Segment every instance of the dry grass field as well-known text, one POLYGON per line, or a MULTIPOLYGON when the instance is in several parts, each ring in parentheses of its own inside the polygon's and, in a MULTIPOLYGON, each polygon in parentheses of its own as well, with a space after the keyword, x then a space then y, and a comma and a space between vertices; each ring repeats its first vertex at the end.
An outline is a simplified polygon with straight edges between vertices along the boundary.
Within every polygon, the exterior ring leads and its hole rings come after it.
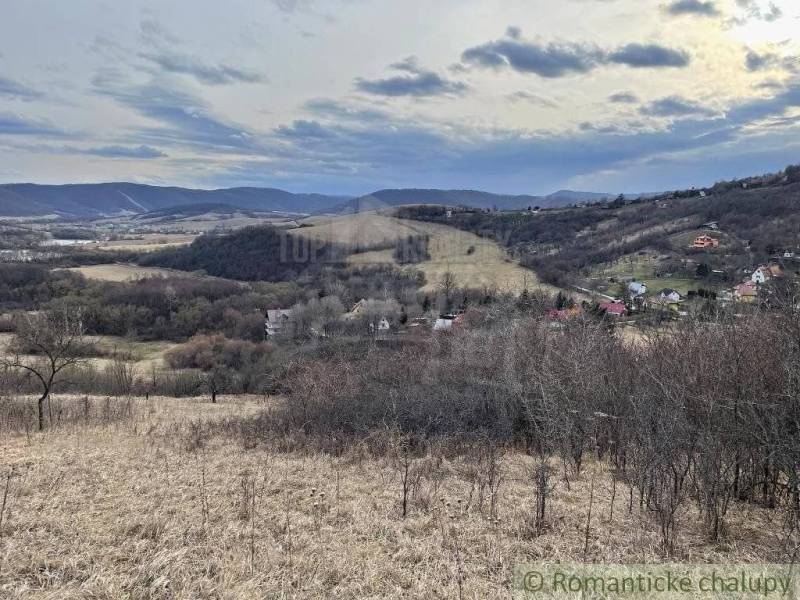
MULTIPOLYGON (((113 336, 87 336, 86 340, 100 351, 104 355, 86 359, 89 364, 96 368, 102 368, 112 365, 115 356, 122 356, 133 368, 136 375, 145 378, 153 369, 160 371, 166 368, 165 355, 168 351, 174 348, 177 344, 169 341, 155 341, 141 342, 113 336)), ((9 347, 13 340, 13 333, 0 333, 0 356, 7 355, 9 347)))
POLYGON ((169 247, 181 246, 190 244, 197 236, 192 234, 184 234, 160 233, 158 234, 143 234, 137 237, 140 239, 126 239, 100 242, 91 247, 107 250, 143 251, 146 252, 153 251, 169 247))
POLYGON ((64 269, 80 273, 89 279, 116 282, 126 282, 149 277, 167 276, 174 277, 193 277, 194 275, 188 272, 156 267, 142 267, 137 265, 116 263, 114 264, 104 264, 64 269))
MULTIPOLYGON (((424 272, 428 283, 422 291, 434 291, 442 277, 448 271, 454 274, 459 285, 475 288, 491 287, 499 290, 520 292, 526 285, 529 289, 544 288, 555 293, 555 288, 539 283, 535 273, 520 266, 494 241, 445 225, 400 219, 371 213, 363 213, 342 217, 320 217, 306 221, 314 226, 295 229, 293 233, 354 247, 366 247, 379 244, 391 244, 399 238, 411 235, 429 234, 431 260, 408 267, 424 272)), ((351 264, 393 263, 392 250, 377 250, 351 255, 351 264)))
POLYGON ((406 221, 387 216, 374 213, 359 213, 359 214, 336 217, 312 217, 303 221, 304 227, 292 230, 293 234, 301 235, 312 238, 351 247, 362 247, 380 244, 392 244, 399 238, 418 233, 417 223, 412 221, 406 221))
MULTIPOLYGON (((401 470, 393 459, 373 457, 359 444, 338 457, 307 451, 287 451, 287 439, 244 443, 213 424, 227 418, 252 415, 276 400, 224 397, 215 406, 201 399, 90 399, 92 416, 38 435, 9 432, 0 418, 0 498, 8 490, 0 520, 0 597, 11 600, 46 599, 335 598, 511 598, 510 577, 514 563, 571 561, 640 563, 660 561, 658 527, 634 499, 630 512, 628 488, 620 482, 614 494, 607 465, 589 462, 579 476, 557 481, 545 523, 535 526, 530 458, 509 452, 501 461, 502 477, 497 496, 497 519, 489 518, 488 500, 479 498, 474 461, 436 455, 414 460, 408 517, 401 518, 401 470), (104 413, 124 416, 104 420, 104 413)), ((778 559, 779 525, 759 509, 733 506, 731 538, 714 546, 706 542, 691 504, 679 516, 681 532, 673 560, 692 562, 762 562, 778 559)))

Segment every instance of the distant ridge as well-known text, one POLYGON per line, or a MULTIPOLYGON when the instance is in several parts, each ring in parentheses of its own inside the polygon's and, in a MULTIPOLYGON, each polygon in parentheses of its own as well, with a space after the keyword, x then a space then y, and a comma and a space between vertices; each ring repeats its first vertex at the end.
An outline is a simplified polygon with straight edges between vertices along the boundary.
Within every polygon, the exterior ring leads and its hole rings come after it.
POLYGON ((88 217, 93 218, 126 214, 140 214, 187 205, 229 205, 244 209, 304 214, 328 210, 346 201, 349 197, 343 196, 312 194, 294 194, 280 189, 247 187, 212 190, 204 190, 175 187, 164 187, 127 183, 105 183, 97 184, 40 185, 32 184, 0 184, 0 216, 32 216, 54 214, 69 217, 88 217))
POLYGON ((120 182, 118 183, 51 185, 25 184, 0 184, 0 216, 27 216, 58 215, 68 218, 97 218, 124 215, 140 215, 161 211, 174 212, 181 207, 197 206, 194 212, 208 206, 233 207, 244 210, 297 214, 342 213, 412 204, 431 204, 461 206, 483 209, 519 209, 535 206, 550 208, 614 197, 614 194, 562 190, 546 196, 522 195, 505 195, 473 190, 405 189, 386 189, 356 198, 344 196, 317 194, 296 194, 281 189, 246 187, 211 190, 165 187, 120 182))
POLYGON ((405 189, 383 189, 371 194, 350 200, 338 208, 338 212, 355 212, 407 205, 431 204, 435 205, 462 206, 484 209, 492 209, 496 208, 501 210, 522 209, 532 206, 547 208, 561 207, 579 202, 596 201, 608 198, 614 198, 614 194, 562 190, 546 196, 522 195, 503 195, 471 190, 405 189))

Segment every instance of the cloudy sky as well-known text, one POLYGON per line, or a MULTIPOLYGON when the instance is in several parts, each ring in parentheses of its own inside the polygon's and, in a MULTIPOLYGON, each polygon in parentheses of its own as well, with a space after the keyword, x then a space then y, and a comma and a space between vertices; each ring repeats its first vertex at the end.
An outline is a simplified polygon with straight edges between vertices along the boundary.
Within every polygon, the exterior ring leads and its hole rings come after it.
POLYGON ((0 28, 0 182, 66 183, 121 180, 197 187, 268 186, 300 191, 358 194, 386 187, 474 188, 507 193, 546 193, 560 188, 636 192, 709 184, 719 179, 779 169, 800 159, 800 7, 798 0, 322 0, 176 0, 172 1, 14 0, 4 4, 0 28))

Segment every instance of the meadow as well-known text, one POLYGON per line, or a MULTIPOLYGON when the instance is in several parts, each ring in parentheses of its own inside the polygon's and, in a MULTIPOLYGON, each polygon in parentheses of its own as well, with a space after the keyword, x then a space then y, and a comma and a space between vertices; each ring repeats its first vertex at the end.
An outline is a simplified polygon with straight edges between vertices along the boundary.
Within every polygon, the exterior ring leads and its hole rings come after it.
POLYGON ((361 213, 356 215, 310 219, 306 223, 313 226, 294 229, 292 233, 353 248, 368 249, 353 254, 349 258, 350 265, 396 264, 391 248, 369 249, 376 246, 393 246, 397 239, 409 236, 427 235, 430 239, 430 259, 405 267, 424 272, 427 283, 421 290, 429 293, 436 290, 445 273, 453 274, 457 283, 476 289, 488 288, 517 293, 524 289, 542 289, 552 292, 556 291, 554 287, 540 283, 534 272, 521 266, 501 247, 493 240, 445 225, 404 219, 370 213, 361 213))
MULTIPOLYGON (((510 448, 497 454, 495 479, 488 486, 486 461, 434 446, 405 466, 395 453, 370 451, 380 440, 362 440, 337 453, 324 452, 295 433, 268 439, 237 435, 236 423, 284 401, 280 398, 222 396, 213 406, 206 398, 121 398, 59 396, 52 399, 62 419, 44 434, 27 434, 20 426, 26 417, 10 418, 10 399, 0 399, 0 498, 6 491, 0 515, 0 596, 11 600, 100 598, 175 599, 204 598, 465 598, 511 597, 511 569, 518 562, 660 562, 658 525, 624 484, 615 481, 606 463, 589 458, 579 474, 556 480, 547 521, 535 522, 532 457, 510 448), (403 517, 403 487, 407 487, 407 511, 403 517)), ((709 543, 694 507, 687 505, 673 559, 694 562, 763 562, 777 557, 781 531, 769 512, 745 503, 731 509, 731 535, 723 542, 709 543)))
POLYGON ((103 264, 69 268, 64 270, 76 272, 81 274, 89 279, 114 282, 128 282, 149 277, 193 277, 192 273, 156 267, 145 267, 132 264, 116 263, 112 264, 103 264))

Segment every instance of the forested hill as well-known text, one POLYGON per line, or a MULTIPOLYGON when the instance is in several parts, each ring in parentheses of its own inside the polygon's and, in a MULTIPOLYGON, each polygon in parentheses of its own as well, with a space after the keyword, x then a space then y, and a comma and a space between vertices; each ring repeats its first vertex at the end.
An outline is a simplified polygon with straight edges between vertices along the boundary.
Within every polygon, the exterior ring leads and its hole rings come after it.
POLYGON ((247 281, 265 281, 269 282, 292 281, 305 274, 319 270, 324 266, 338 264, 344 259, 346 252, 334 245, 310 241, 305 238, 294 236, 270 226, 253 226, 225 235, 205 235, 198 238, 189 246, 166 249, 143 256, 140 261, 142 265, 164 267, 187 271, 201 271, 214 276, 247 281))

